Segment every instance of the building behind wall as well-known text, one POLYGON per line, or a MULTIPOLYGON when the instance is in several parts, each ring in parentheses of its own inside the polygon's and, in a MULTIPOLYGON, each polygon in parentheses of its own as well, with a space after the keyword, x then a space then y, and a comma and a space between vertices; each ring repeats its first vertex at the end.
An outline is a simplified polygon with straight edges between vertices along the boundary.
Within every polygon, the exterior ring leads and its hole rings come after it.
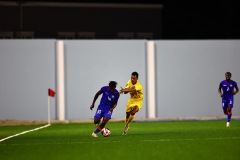
POLYGON ((41 2, 32 2, 28 1, 19 3, 14 1, 10 2, 0 3, 0 18, 2 21, 0 28, 0 38, 45 38, 68 39, 161 39, 162 21, 162 4, 121 3, 103 3, 95 2, 97 3, 75 2, 47 2, 49 1, 41 2), (132 36, 123 36, 118 34, 121 33, 132 33, 132 36), (6 33, 13 33, 10 35, 6 33))

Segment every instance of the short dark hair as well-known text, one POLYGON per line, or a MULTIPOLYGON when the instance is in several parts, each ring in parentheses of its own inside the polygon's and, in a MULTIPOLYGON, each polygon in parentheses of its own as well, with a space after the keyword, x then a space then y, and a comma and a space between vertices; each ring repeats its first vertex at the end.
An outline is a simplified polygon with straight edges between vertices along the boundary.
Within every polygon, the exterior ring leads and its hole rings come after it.
POLYGON ((116 87, 117 86, 117 82, 115 81, 110 81, 109 84, 109 86, 116 87))
POLYGON ((230 78, 232 76, 231 72, 226 72, 225 75, 228 74, 229 74, 230 78))
POLYGON ((137 77, 138 79, 138 73, 136 72, 132 72, 132 75, 137 77))

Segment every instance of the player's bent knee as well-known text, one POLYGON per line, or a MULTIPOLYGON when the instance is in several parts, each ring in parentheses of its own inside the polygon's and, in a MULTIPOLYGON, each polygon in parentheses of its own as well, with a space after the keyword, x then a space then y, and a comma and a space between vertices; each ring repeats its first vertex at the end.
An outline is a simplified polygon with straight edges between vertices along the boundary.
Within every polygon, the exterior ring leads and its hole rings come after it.
POLYGON ((98 124, 100 121, 100 119, 94 119, 94 124, 98 124))
POLYGON ((130 114, 133 116, 134 115, 139 111, 137 110, 132 110, 130 114))
POLYGON ((135 112, 131 112, 131 115, 134 116, 135 114, 135 112))

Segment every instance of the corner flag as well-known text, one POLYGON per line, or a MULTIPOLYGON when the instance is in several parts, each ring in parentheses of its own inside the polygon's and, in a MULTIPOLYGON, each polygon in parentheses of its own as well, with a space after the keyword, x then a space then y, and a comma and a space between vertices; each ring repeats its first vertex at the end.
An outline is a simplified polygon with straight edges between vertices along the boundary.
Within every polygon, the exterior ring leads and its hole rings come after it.
POLYGON ((55 95, 55 91, 49 88, 48 91, 48 95, 52 97, 56 96, 55 95))

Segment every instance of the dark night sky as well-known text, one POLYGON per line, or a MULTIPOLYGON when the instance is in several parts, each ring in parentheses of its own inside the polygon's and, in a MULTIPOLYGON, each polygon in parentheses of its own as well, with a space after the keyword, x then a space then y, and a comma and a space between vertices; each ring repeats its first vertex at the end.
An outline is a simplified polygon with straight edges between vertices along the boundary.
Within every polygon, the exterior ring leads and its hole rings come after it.
POLYGON ((239 21, 240 17, 239 16, 239 6, 236 2, 231 0, 227 1, 220 0, 215 3, 212 3, 201 1, 184 4, 179 1, 172 4, 170 3, 165 4, 166 8, 164 15, 164 25, 165 37, 170 38, 183 38, 189 39, 194 38, 205 39, 203 38, 218 39, 240 39, 239 21))

